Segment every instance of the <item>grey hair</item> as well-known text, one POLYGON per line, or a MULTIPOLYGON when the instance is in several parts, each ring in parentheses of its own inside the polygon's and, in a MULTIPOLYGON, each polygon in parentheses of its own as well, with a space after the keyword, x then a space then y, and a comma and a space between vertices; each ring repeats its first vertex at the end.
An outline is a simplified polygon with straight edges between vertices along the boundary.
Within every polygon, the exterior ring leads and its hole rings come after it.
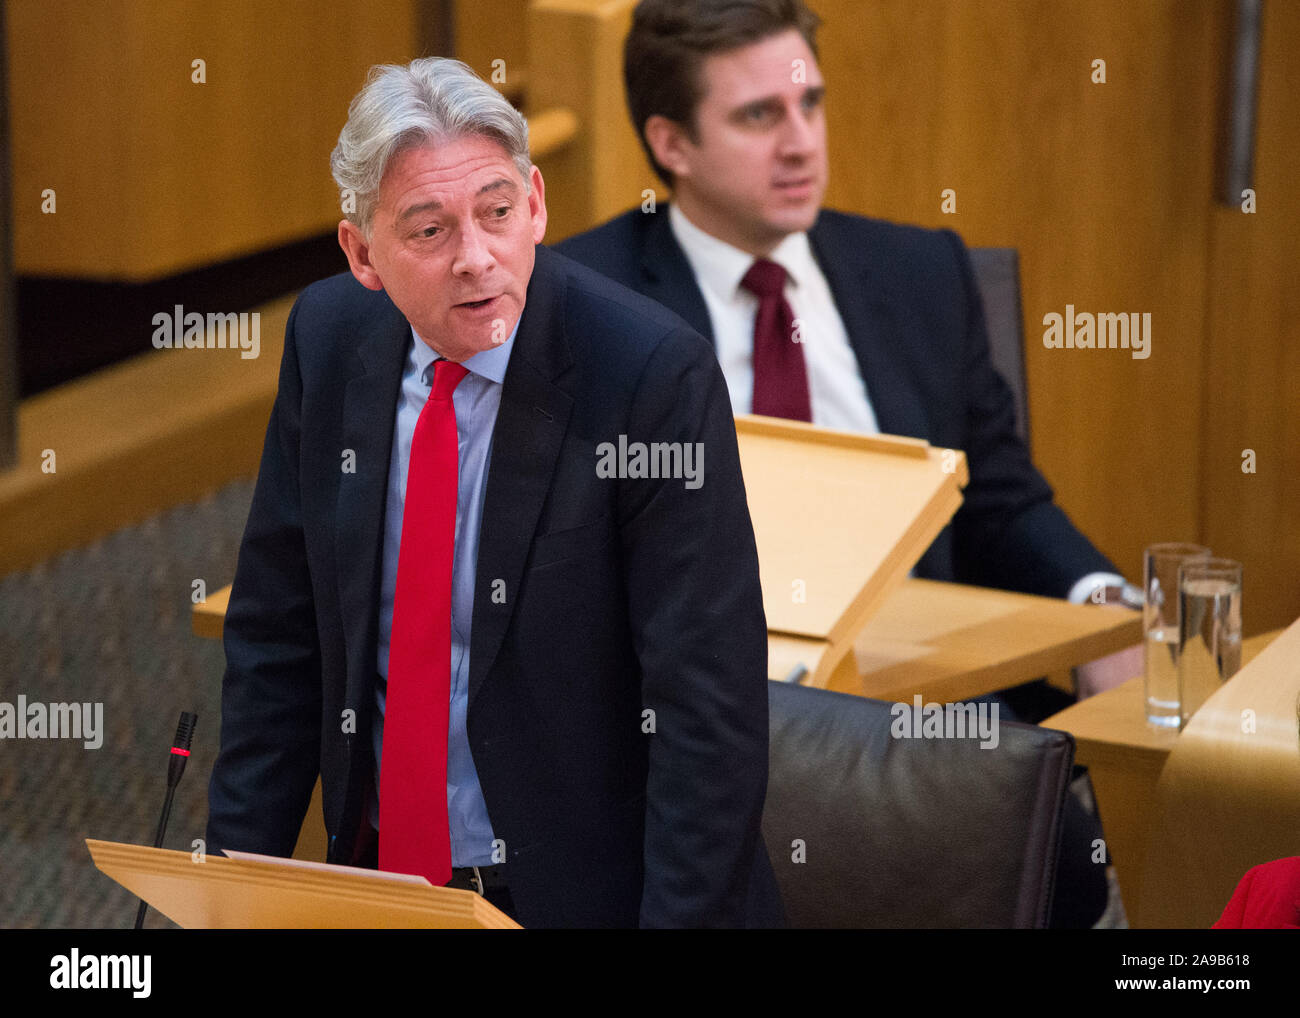
POLYGON ((344 212, 369 241, 381 181, 390 161, 404 149, 420 144, 445 142, 472 135, 485 136, 500 143, 530 189, 530 162, 527 120, 495 89, 464 63, 450 58, 430 57, 415 59, 408 65, 375 65, 366 84, 350 103, 348 119, 330 158, 331 171, 346 210, 349 191, 354 198, 354 211, 344 212))

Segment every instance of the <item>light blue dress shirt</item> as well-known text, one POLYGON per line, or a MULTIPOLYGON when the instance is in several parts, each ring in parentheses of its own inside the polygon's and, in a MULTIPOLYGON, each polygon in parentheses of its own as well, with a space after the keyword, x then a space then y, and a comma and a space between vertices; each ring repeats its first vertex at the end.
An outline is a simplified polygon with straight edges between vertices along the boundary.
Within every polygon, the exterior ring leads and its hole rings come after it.
MULTIPOLYGON (((469 371, 452 394, 458 433, 459 464, 451 613, 451 681, 448 742, 447 793, 452 866, 492 865, 492 830, 470 749, 466 728, 472 617, 481 519, 493 434, 505 375, 518 327, 518 323, 504 344, 481 351, 463 363, 469 371)), ((409 456, 416 424, 431 390, 437 354, 412 330, 412 344, 409 349, 398 402, 387 487, 377 659, 376 708, 372 728, 375 763, 375 796, 372 800, 370 822, 379 830, 378 797, 390 642, 409 456)))

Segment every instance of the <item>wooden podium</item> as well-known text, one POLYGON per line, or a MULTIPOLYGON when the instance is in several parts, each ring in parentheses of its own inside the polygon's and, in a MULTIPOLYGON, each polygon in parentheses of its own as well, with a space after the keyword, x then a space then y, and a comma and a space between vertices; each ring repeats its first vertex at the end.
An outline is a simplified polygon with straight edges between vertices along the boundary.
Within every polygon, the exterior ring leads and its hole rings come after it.
POLYGON ((959 507, 968 475, 963 452, 936 448, 919 439, 841 432, 783 419, 741 415, 736 418, 740 456, 759 556, 764 605, 769 633, 769 678, 782 679, 800 664, 809 670, 804 684, 825 688, 839 665, 852 651, 855 637, 899 585, 959 507))
POLYGON ((473 891, 433 886, 422 877, 238 853, 234 857, 204 856, 198 862, 190 853, 86 839, 96 867, 183 928, 225 929, 280 928, 368 929, 379 928, 489 929, 522 928, 517 923, 473 891))

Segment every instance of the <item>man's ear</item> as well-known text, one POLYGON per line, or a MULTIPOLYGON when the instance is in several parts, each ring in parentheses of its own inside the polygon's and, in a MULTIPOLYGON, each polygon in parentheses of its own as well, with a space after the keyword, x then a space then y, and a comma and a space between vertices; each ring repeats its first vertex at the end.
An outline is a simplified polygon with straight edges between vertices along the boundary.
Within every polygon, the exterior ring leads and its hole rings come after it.
POLYGON ((684 127, 680 124, 661 115, 655 114, 646 120, 644 129, 646 141, 658 163, 672 173, 674 177, 689 177, 691 167, 690 152, 694 147, 684 127))
POLYGON ((545 201, 543 178, 538 167, 534 164, 530 170, 530 190, 527 197, 532 224, 532 233, 534 244, 540 244, 545 234, 548 217, 545 201))
POLYGON ((346 218, 339 223, 338 238, 340 245, 348 259, 350 268, 355 278, 364 286, 372 290, 383 290, 383 285, 378 273, 370 260, 370 246, 359 228, 346 218))

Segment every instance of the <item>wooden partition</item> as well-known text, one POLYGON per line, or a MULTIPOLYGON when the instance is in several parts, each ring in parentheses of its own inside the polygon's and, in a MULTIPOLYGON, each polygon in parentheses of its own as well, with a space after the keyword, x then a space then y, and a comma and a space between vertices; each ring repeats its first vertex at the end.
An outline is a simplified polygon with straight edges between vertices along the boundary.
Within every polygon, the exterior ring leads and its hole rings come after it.
POLYGON ((1300 159, 1300 126, 1290 110, 1299 80, 1290 52, 1300 40, 1300 8, 1266 3, 1256 158, 1260 213, 1248 215, 1213 204, 1222 79, 1231 40, 1230 2, 1098 0, 1087 4, 993 0, 810 1, 824 20, 819 41, 826 83, 831 165, 828 204, 852 211, 959 231, 968 244, 1014 246, 1020 251, 1034 453, 1066 511, 1130 577, 1139 575, 1143 545, 1159 539, 1200 539, 1245 563, 1248 632, 1276 628, 1300 616, 1300 524, 1300 419, 1289 391, 1300 376, 1299 298, 1292 279, 1300 250, 1296 196, 1288 181, 1300 159), (1078 311, 1151 313, 1151 356, 1135 360, 1127 350, 1045 349, 1043 316, 1078 311), (1240 472, 1247 447, 1258 453, 1257 474, 1240 472), (955 213, 942 211, 945 189, 955 192, 955 213))
POLYGON ((549 221, 546 241, 553 244, 645 201, 649 189, 657 203, 666 199, 666 191, 649 167, 629 121, 622 81, 622 49, 636 0, 533 0, 529 8, 527 101, 530 109, 561 107, 573 110, 579 127, 572 147, 539 163, 546 181, 549 221))
POLYGON ((1033 449, 1063 508, 1129 576, 1140 575, 1140 549, 1155 539, 1184 539, 1198 533, 1200 394, 1209 203, 1213 184, 1215 68, 1220 34, 1205 5, 1109 0, 1084 5, 1024 3, 1017 0, 855 3, 850 0, 821 0, 815 4, 825 21, 821 37, 832 161, 829 203, 848 210, 959 231, 968 244, 1013 246, 1020 250, 1033 449), (1127 350, 1045 349, 1043 316, 1066 313, 1067 304, 1082 312, 1151 312, 1153 340, 1149 359, 1136 361, 1127 350), (1093 59, 1105 60, 1106 83, 1093 83, 1093 59), (955 193, 955 214, 941 211, 946 188, 955 193))
POLYGON ((453 6, 455 42, 455 56, 475 70, 481 77, 494 83, 502 92, 518 102, 527 102, 528 78, 528 14, 529 0, 456 0, 453 6))
POLYGON ((13 139, 16 271, 20 274, 135 281, 156 278, 330 231, 340 219, 337 192, 327 162, 354 94, 375 62, 406 62, 416 56, 417 5, 409 0, 376 4, 361 0, 251 4, 234 0, 42 0, 8 5, 13 139), (55 213, 41 213, 46 190, 54 191, 55 213))
POLYGON ((1255 156, 1256 213, 1246 215, 1238 208, 1217 207, 1211 212, 1209 272, 1205 310, 1207 329, 1202 388, 1205 422, 1200 464, 1201 539, 1218 552, 1244 562, 1243 617, 1250 632, 1287 625, 1300 615, 1300 343, 1300 288, 1294 283, 1300 258, 1300 194, 1295 185, 1296 168, 1300 165, 1300 120, 1295 109, 1300 90, 1300 63, 1293 56, 1300 39, 1300 3, 1266 3, 1264 17, 1255 156))
POLYGON ((1142 883, 1142 894, 1134 925, 1158 928, 1207 928, 1218 919, 1243 874, 1255 865, 1300 854, 1300 736, 1297 713, 1300 708, 1300 673, 1294 665, 1300 654, 1300 620, 1209 698, 1183 729, 1162 771, 1155 801, 1148 804, 1151 830, 1142 883))

